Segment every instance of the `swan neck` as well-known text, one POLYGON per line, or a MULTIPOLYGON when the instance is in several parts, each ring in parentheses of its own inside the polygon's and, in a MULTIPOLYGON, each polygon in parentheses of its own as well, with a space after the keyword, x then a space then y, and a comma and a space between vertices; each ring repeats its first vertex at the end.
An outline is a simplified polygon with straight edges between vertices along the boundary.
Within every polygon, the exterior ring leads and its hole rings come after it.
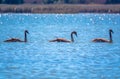
POLYGON ((25 31, 24 35, 25 33, 24 42, 27 42, 27 33, 25 31))
POLYGON ((74 42, 73 33, 71 33, 71 42, 74 42))
POLYGON ((110 40, 110 42, 113 42, 112 37, 112 32, 109 32, 110 40))

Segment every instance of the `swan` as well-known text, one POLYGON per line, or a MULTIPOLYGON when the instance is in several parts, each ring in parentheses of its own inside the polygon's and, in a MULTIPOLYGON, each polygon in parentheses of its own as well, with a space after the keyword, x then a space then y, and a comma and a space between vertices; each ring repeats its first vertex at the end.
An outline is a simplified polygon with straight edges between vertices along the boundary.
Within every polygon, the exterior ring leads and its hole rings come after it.
POLYGON ((76 31, 72 31, 74 32, 71 32, 71 40, 69 40, 62 38, 57 38, 53 40, 48 41, 50 42, 70 42, 68 43, 73 42, 74 42, 73 34, 77 36, 77 32, 76 31))
POLYGON ((103 38, 97 38, 92 40, 92 42, 103 42, 112 43, 113 42, 112 37, 112 33, 114 33, 112 29, 109 29, 109 36, 110 40, 107 40, 103 38))
POLYGON ((29 34, 29 33, 26 29, 24 32, 24 40, 21 40, 16 38, 12 38, 4 41, 5 42, 27 42, 27 34, 29 34))

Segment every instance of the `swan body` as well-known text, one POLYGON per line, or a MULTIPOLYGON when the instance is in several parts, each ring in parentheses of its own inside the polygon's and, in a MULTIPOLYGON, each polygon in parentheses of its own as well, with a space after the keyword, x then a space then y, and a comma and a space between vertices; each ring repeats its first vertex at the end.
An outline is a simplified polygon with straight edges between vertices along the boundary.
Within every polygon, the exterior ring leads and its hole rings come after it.
POLYGON ((6 42, 27 42, 27 33, 29 33, 26 29, 24 32, 24 40, 21 40, 17 38, 13 38, 3 41, 6 42))
POLYGON ((21 40, 16 38, 12 38, 10 39, 3 41, 5 42, 24 42, 21 40))
POLYGON ((103 38, 97 38, 92 41, 94 42, 108 42, 110 41, 103 38))
POLYGON ((72 42, 69 40, 67 40, 63 38, 58 38, 56 39, 48 41, 51 42, 72 42))
POLYGON ((109 38, 111 39, 107 40, 103 38, 97 38, 92 40, 92 42, 101 42, 112 43, 113 42, 112 37, 112 33, 114 33, 111 28, 109 31, 109 38))
POLYGON ((77 37, 77 33, 78 32, 75 31, 71 32, 71 40, 69 40, 62 38, 57 38, 53 40, 48 41, 50 42, 66 42, 71 43, 69 42, 74 42, 73 34, 75 34, 77 37))

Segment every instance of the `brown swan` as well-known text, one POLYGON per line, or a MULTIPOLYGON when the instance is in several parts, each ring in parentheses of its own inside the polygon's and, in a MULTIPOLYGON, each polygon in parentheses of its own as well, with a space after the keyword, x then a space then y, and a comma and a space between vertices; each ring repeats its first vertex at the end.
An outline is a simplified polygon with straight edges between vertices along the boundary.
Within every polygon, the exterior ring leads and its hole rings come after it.
POLYGON ((4 41, 5 42, 27 42, 27 34, 29 34, 29 33, 26 29, 24 32, 24 40, 21 40, 16 38, 12 38, 4 41))
POLYGON ((50 42, 70 42, 68 43, 73 42, 74 42, 73 34, 75 34, 77 37, 77 33, 78 32, 75 31, 71 32, 71 40, 69 40, 62 38, 57 38, 53 40, 48 41, 50 42))
POLYGON ((114 33, 112 29, 110 29, 109 32, 109 36, 110 40, 107 40, 103 38, 97 38, 92 40, 92 42, 103 42, 112 43, 113 42, 112 37, 112 33, 114 33))

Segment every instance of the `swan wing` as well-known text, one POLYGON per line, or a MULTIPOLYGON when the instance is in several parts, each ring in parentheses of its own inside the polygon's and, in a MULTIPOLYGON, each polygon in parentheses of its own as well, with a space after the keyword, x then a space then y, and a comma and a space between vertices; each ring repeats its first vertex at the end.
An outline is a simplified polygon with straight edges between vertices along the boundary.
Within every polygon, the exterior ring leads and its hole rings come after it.
POLYGON ((97 39, 93 39, 92 42, 108 42, 110 41, 103 38, 95 38, 97 39))
POLYGON ((3 42, 23 42, 19 39, 15 38, 11 38, 11 39, 6 40, 3 42))
POLYGON ((51 42, 72 42, 69 40, 67 40, 63 38, 58 38, 56 39, 48 41, 51 42))

